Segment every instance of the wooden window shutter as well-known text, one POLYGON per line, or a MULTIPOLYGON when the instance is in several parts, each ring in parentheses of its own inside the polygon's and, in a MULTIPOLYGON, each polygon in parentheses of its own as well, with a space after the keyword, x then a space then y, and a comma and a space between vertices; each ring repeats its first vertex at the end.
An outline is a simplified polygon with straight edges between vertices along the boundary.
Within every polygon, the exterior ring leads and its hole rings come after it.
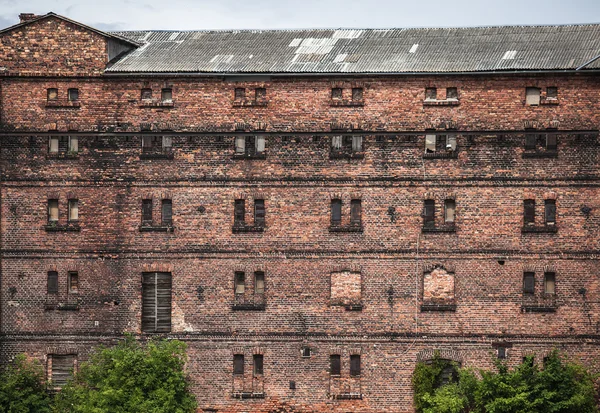
POLYGON ((552 199, 547 199, 549 200, 545 200, 545 221, 546 225, 554 225, 556 222, 556 201, 552 199))
POLYGON ((524 221, 525 225, 533 225, 535 222, 535 200, 527 199, 529 200, 524 200, 524 221))
POLYGON ((55 271, 49 271, 47 274, 47 293, 50 294, 58 294, 58 273, 55 271))
POLYGON ((424 202, 423 221, 423 225, 427 227, 431 227, 435 225, 435 201, 433 200, 425 200, 424 202))
POLYGON ((142 282, 142 332, 171 332, 171 310, 172 282, 170 273, 143 273, 142 282))
POLYGON ((152 222, 152 199, 144 199, 142 202, 142 223, 145 224, 151 224, 152 222))
POLYGON ((361 374, 361 356, 359 355, 351 355, 350 358, 350 376, 360 376, 361 374))
POLYGON ((359 199, 355 199, 351 200, 351 214, 350 221, 351 225, 361 226, 361 217, 362 213, 361 200, 359 199))
POLYGON ((337 375, 337 376, 341 375, 341 359, 340 355, 330 355, 330 374, 333 375, 337 375))
POLYGON ((165 226, 171 226, 172 224, 172 200, 170 199, 163 199, 162 202, 162 225, 165 226))
POLYGON ((331 201, 331 225, 341 225, 341 215, 342 203, 340 199, 334 199, 332 200, 331 201))
POLYGON ((243 375, 244 373, 244 355, 240 354, 236 354, 235 356, 234 354, 233 365, 233 374, 238 375, 243 375))
POLYGON ((264 358, 262 354, 257 354, 253 355, 253 364, 254 376, 263 375, 263 364, 264 358))
POLYGON ((51 381, 55 387, 61 387, 65 385, 73 376, 74 367, 75 363, 75 355, 59 355, 53 354, 51 356, 52 368, 51 381))
POLYGON ((525 272, 523 278, 523 293, 528 294, 533 294, 535 290, 535 274, 532 272, 525 272))

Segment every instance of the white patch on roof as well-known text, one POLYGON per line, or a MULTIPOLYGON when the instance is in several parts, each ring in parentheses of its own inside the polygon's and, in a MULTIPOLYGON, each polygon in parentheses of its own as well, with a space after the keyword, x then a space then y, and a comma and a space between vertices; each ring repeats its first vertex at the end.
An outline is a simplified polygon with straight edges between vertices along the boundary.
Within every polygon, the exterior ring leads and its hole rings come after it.
POLYGON ((334 59, 334 61, 335 63, 339 63, 344 62, 344 61, 348 55, 346 54, 338 54, 334 59))
POLYGON ((504 60, 513 60, 516 56, 517 51, 515 50, 509 50, 508 52, 507 50, 502 58, 504 60))
POLYGON ((216 55, 209 61, 212 63, 228 63, 233 59, 234 55, 216 55))
POLYGON ((249 59, 252 59, 253 57, 253 55, 249 55, 249 59))
POLYGON ((174 40, 179 36, 180 32, 174 32, 170 35, 169 40, 174 40))
POLYGON ((365 31, 363 30, 336 30, 333 34, 332 38, 337 39, 354 39, 359 37, 365 31))
POLYGON ((338 39, 326 38, 307 38, 302 40, 300 47, 297 48, 295 52, 297 54, 327 54, 331 52, 338 39))
POLYGON ((296 38, 292 40, 292 41, 289 45, 289 47, 295 47, 299 46, 303 39, 299 38, 296 38))
POLYGON ((417 44, 413 44, 409 51, 409 53, 415 53, 419 45, 417 44))

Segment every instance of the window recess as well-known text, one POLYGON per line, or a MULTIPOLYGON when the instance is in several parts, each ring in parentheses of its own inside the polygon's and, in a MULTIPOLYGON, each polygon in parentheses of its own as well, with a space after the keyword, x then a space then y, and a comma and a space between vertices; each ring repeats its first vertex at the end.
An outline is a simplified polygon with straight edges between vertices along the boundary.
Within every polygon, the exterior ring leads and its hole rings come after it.
POLYGON ((174 155, 172 143, 172 136, 142 136, 142 150, 140 155, 140 159, 174 159, 174 155))
POLYGON ((234 141, 235 145, 233 157, 235 159, 266 159, 266 138, 262 135, 258 135, 256 136, 236 136, 234 141))
POLYGON ((364 137, 361 135, 336 135, 331 137, 330 159, 360 159, 364 158, 364 149, 363 145, 364 137))

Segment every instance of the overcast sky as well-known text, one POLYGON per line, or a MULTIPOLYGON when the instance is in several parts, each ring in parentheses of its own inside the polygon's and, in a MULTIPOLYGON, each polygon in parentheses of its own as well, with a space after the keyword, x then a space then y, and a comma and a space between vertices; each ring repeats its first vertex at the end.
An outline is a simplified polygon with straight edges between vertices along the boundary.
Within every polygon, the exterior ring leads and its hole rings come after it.
POLYGON ((600 0, 368 0, 137 0, 0 0, 0 29, 18 23, 18 13, 27 12, 44 14, 50 11, 103 30, 174 29, 178 30, 211 29, 318 28, 357 27, 362 28, 483 26, 490 25, 598 23, 600 19, 600 0))

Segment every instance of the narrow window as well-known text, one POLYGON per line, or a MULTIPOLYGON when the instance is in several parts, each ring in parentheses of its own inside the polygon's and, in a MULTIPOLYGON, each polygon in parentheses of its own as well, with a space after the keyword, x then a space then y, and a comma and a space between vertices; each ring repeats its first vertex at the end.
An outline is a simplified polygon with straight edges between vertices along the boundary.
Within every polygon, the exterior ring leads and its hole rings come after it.
POLYGON ((59 137, 55 136, 51 136, 49 139, 49 153, 58 153, 59 151, 59 137))
POLYGON ((357 101, 359 102, 363 100, 363 88, 352 88, 352 99, 353 101, 357 101))
POLYGON ((556 151, 557 149, 557 136, 554 134, 547 134, 546 137, 546 149, 552 151, 556 151))
POLYGON ((526 294, 533 294, 535 290, 535 274, 532 272, 525 272, 523 278, 523 293, 526 294))
POLYGON ((358 226, 362 225, 361 224, 361 214, 362 216, 361 200, 359 199, 354 199, 352 200, 351 201, 351 214, 350 221, 351 225, 358 226))
POLYGON ((256 88, 255 91, 255 100, 258 101, 262 101, 266 100, 266 88, 256 88))
POLYGON ((534 225, 535 221, 535 200, 530 199, 526 199, 525 201, 524 199, 524 224, 527 225, 534 225))
POLYGON ((50 379, 54 387, 63 387, 73 376, 74 369, 75 363, 75 355, 58 355, 54 354, 50 356, 51 362, 51 375, 50 379))
POLYGON ((427 134, 425 137, 425 152, 428 153, 432 153, 436 151, 436 143, 437 139, 436 135, 432 134, 427 134))
POLYGON ((341 100, 342 98, 342 88, 332 88, 331 93, 331 98, 334 100, 341 100))
POLYGON ((506 348, 504 347, 498 347, 497 350, 497 358, 500 359, 506 359, 506 348))
POLYGON ((59 218, 58 200, 56 199, 52 199, 48 200, 48 221, 51 222, 58 222, 59 218))
POLYGON ((302 356, 303 358, 307 358, 311 357, 311 348, 309 347, 303 347, 302 350, 302 356))
POLYGON ((355 152, 362 152, 363 150, 363 137, 359 135, 357 136, 352 136, 352 151, 355 152))
POLYGON ((339 199, 334 199, 332 200, 331 201, 331 225, 333 226, 337 226, 341 225, 341 217, 342 201, 339 199))
POLYGON ((525 149, 528 150, 532 150, 536 149, 537 137, 537 135, 533 133, 527 133, 525 136, 525 149))
POLYGON ((332 136, 332 149, 337 150, 341 150, 342 146, 343 137, 341 135, 339 136, 332 136))
POLYGON ((351 355, 350 358, 350 376, 354 377, 362 375, 361 374, 361 356, 359 355, 351 355))
POLYGON ((72 153, 77 153, 78 151, 78 137, 76 136, 69 136, 68 147, 68 151, 72 153))
POLYGON ((58 98, 58 89, 54 88, 51 88, 47 89, 47 100, 52 101, 57 100, 58 98))
POLYGON ((243 375, 244 373, 244 355, 240 354, 235 354, 233 360, 233 374, 236 375, 243 375))
POLYGON ((78 200, 76 199, 71 199, 69 200, 68 201, 68 221, 71 222, 77 222, 79 219, 79 213, 78 200))
POLYGON ((546 272, 544 278, 544 290, 546 294, 555 294, 555 273, 553 272, 546 272))
POLYGON ((172 200, 170 199, 163 199, 162 202, 162 226, 171 226, 172 224, 172 200))
POLYGON ((527 87, 526 90, 526 101, 527 105, 539 105, 540 103, 540 89, 536 87, 527 87))
POLYGON ((47 293, 50 294, 58 294, 58 273, 55 271, 49 271, 47 274, 47 293))
POLYGON ((265 225, 265 204, 264 200, 260 199, 256 199, 254 202, 254 225, 258 227, 264 227, 265 225))
POLYGON ((171 332, 171 311, 172 281, 170 273, 143 273, 142 280, 142 332, 171 332))
POLYGON ((425 91, 425 99, 428 100, 436 100, 437 98, 437 89, 435 88, 426 88, 425 91))
POLYGON ((72 102, 80 100, 79 99, 79 90, 76 88, 72 88, 68 89, 68 100, 72 102))
POLYGON ((555 225, 556 223, 556 201, 552 199, 547 199, 549 200, 545 200, 545 224, 548 225, 555 225))
POLYGON ((246 153, 246 140, 244 136, 236 136, 235 139, 235 153, 238 155, 242 155, 246 153))
POLYGON ((235 272, 234 276, 235 290, 235 294, 244 294, 245 290, 245 272, 241 272, 237 271, 239 272, 235 272))
POLYGON ((431 227, 435 226, 435 201, 430 199, 424 201, 423 220, 423 225, 426 227, 431 227))
POLYGON ((254 376, 259 376, 263 375, 263 355, 261 354, 257 354, 253 355, 253 370, 254 376))
POLYGON ((444 217, 445 223, 450 224, 454 224, 455 220, 455 200, 451 199, 446 199, 444 205, 444 217))
POLYGON ((449 100, 458 100, 458 92, 456 87, 450 87, 446 89, 446 99, 449 100))
POLYGON ((235 88, 234 91, 234 99, 237 100, 241 100, 245 99, 245 96, 246 92, 245 88, 235 88))
POLYGON ((161 91, 161 98, 162 102, 164 102, 168 103, 172 102, 172 89, 170 88, 163 88, 161 91))
POLYGON ((78 293, 79 285, 79 280, 78 273, 76 272, 69 272, 68 275, 68 292, 71 293, 78 293))
POLYGON ((243 225, 245 221, 245 200, 243 199, 237 199, 236 201, 235 199, 234 210, 234 225, 243 225))
POLYGON ((145 88, 141 89, 141 99, 144 100, 148 100, 152 99, 152 89, 148 88, 145 88))
POLYGON ((255 294, 264 294, 265 288, 265 277, 264 272, 258 271, 254 274, 255 278, 255 282, 254 286, 255 290, 254 289, 255 294))
POLYGON ((556 87, 547 87, 546 92, 546 99, 551 100, 556 100, 558 97, 558 88, 556 87))
POLYGON ((340 376, 341 374, 341 359, 340 355, 330 355, 330 374, 333 376, 340 376))
POLYGON ((170 151, 172 147, 172 136, 162 136, 162 148, 164 152, 170 151))
POLYGON ((263 136, 256 136, 255 141, 255 153, 258 154, 262 154, 265 150, 265 137, 263 136))
POLYGON ((450 134, 446 135, 445 149, 451 151, 455 151, 457 146, 457 139, 455 134, 450 134))
POLYGON ((142 224, 150 225, 152 222, 152 199, 146 199, 142 200, 142 224))

